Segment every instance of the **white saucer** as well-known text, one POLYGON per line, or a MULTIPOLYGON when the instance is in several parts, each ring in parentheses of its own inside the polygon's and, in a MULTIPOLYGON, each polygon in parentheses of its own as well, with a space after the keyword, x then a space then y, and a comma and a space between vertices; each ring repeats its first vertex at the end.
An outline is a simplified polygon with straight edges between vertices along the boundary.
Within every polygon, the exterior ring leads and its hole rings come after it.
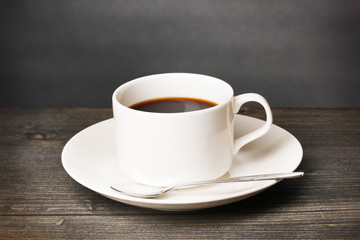
MULTIPOLYGON (((116 157, 114 127, 115 127, 113 119, 109 119, 93 125, 83 130, 70 139, 63 149, 62 156, 62 164, 69 175, 80 184, 108 198, 131 205, 162 210, 193 210, 213 207, 234 202, 250 197, 275 184, 275 180, 256 182, 221 184, 197 188, 177 190, 172 191, 159 198, 153 199, 144 199, 131 197, 112 190, 109 186, 114 183, 132 182, 122 175, 116 163, 116 157)), ((233 165, 226 177, 270 173, 291 172, 295 170, 301 162, 303 153, 301 145, 295 137, 285 130, 273 124, 271 130, 264 136, 243 147, 235 157, 233 165)), ((262 125, 264 121, 250 117, 236 115, 235 122, 236 136, 240 136, 262 125)))

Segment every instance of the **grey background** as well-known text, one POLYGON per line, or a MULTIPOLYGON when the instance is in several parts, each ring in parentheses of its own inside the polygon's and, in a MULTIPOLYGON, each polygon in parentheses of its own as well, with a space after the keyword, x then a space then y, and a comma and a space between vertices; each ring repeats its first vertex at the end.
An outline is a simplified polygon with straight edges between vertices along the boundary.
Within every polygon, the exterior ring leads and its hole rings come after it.
POLYGON ((268 99, 269 103, 274 107, 359 107, 360 71, 360 1, 320 0, 283 1, 279 0, 262 1, 216 0, 128 0, 36 0, 32 1, 0 0, 0 107, 111 107, 111 93, 117 86, 136 77, 163 72, 194 72, 213 76, 223 79, 232 85, 236 94, 248 92, 258 92, 268 99))

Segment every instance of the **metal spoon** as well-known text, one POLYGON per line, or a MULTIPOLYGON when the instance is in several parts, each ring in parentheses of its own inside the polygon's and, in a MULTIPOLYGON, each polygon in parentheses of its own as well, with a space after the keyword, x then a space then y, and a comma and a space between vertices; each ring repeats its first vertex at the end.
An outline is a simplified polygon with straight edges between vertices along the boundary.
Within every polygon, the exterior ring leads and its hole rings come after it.
POLYGON ((205 185, 217 184, 220 183, 241 182, 256 181, 285 179, 302 177, 305 174, 302 172, 292 172, 290 173, 285 173, 267 174, 247 176, 235 177, 223 179, 219 179, 204 181, 193 182, 178 184, 172 186, 162 187, 152 186, 136 183, 130 183, 114 184, 109 186, 114 190, 130 196, 141 198, 155 198, 171 190, 183 188, 194 187, 205 185))

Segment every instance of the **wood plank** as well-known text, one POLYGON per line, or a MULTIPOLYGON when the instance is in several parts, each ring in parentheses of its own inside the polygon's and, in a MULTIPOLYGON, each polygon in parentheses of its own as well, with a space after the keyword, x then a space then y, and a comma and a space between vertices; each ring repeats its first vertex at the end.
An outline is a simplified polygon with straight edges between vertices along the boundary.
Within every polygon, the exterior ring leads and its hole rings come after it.
POLYGON ((323 213, 317 212, 293 213, 260 213, 218 214, 173 214, 169 215, 163 214, 156 215, 80 216, 17 216, 6 217, 0 216, 0 238, 55 238, 78 239, 292 239, 296 238, 303 239, 357 239, 360 235, 359 220, 350 217, 360 213, 356 211, 349 215, 343 212, 333 211, 323 213), (313 219, 318 219, 315 223, 313 219))

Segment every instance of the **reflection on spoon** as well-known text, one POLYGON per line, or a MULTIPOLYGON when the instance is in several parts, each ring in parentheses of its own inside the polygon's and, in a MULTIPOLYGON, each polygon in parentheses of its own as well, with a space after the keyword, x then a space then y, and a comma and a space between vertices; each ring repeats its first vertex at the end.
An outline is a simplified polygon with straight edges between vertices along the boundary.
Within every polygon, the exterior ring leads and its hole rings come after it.
POLYGON ((271 180, 277 180, 295 178, 301 177, 305 174, 302 172, 293 172, 289 173, 284 173, 268 174, 245 176, 228 178, 224 179, 219 179, 204 181, 193 182, 180 184, 164 187, 151 186, 138 183, 130 183, 114 184, 109 186, 114 190, 130 196, 141 198, 155 198, 171 190, 185 188, 193 187, 223 183, 238 182, 258 181, 271 180))

